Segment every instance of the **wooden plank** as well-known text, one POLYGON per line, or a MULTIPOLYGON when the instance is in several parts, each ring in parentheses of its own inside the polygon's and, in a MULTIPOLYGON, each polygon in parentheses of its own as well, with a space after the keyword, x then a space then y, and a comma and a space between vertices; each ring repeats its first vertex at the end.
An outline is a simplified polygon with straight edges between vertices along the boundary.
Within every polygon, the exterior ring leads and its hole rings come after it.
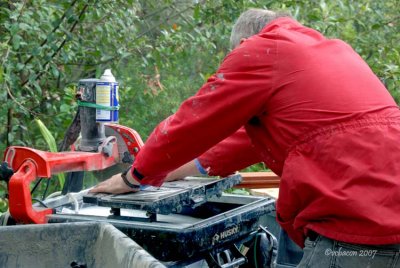
POLYGON ((272 172, 241 172, 240 174, 242 177, 242 182, 238 185, 235 186, 235 188, 245 188, 254 189, 275 188, 279 188, 280 178, 279 176, 272 172))
POLYGON ((250 191, 251 195, 258 196, 268 197, 272 197, 276 199, 278 198, 279 194, 279 188, 268 188, 264 189, 249 189, 249 193, 250 191))

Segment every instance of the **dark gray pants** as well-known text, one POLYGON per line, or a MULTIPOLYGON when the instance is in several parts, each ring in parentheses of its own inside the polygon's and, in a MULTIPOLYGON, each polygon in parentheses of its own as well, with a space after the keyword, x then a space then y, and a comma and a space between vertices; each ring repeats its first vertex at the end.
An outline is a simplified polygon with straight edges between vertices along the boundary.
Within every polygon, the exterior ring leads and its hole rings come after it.
POLYGON ((297 267, 302 268, 359 268, 400 268, 400 244, 396 245, 373 246, 350 244, 332 240, 322 236, 318 236, 313 242, 308 238, 306 238, 303 258, 297 267))

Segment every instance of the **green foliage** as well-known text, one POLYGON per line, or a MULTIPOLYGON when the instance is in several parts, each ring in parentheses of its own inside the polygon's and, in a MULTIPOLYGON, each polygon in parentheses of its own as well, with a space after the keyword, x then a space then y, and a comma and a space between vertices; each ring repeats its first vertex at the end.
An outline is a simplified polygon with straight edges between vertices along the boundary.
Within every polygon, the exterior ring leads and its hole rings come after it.
MULTIPOLYGON (((0 154, 10 145, 21 145, 47 150, 47 144, 33 120, 39 117, 53 135, 56 142, 60 142, 76 110, 75 86, 80 78, 99 77, 104 69, 111 68, 120 84, 120 123, 136 129, 145 140, 155 125, 177 109, 182 100, 195 93, 202 84, 215 70, 220 62, 229 50, 229 37, 232 24, 242 11, 252 7, 287 10, 302 23, 321 31, 328 36, 345 40, 364 58, 386 86, 396 100, 400 101, 399 85, 400 75, 400 38, 399 19, 400 1, 394 0, 379 1, 367 0, 360 1, 344 0, 333 1, 321 0, 267 0, 261 1, 227 0, 204 1, 170 0, 105 1, 85 0, 37 0, 33 1, 4 1, 0 3, 0 100, 3 104, 0 108, 0 116, 3 123, 0 127, 0 154)), ((5 188, 0 184, 0 196, 5 188)))
POLYGON ((263 163, 257 163, 242 170, 242 172, 250 172, 265 171, 269 171, 269 168, 263 163))
POLYGON ((225 191, 225 192, 230 194, 243 195, 251 195, 249 191, 248 190, 243 188, 244 189, 240 189, 232 188, 225 191))

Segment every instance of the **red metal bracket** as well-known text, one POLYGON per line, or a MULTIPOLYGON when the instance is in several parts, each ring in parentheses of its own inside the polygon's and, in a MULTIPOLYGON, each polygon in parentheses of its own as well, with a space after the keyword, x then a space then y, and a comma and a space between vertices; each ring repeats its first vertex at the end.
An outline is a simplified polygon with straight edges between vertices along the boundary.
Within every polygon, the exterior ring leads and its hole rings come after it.
POLYGON ((5 161, 16 171, 9 181, 9 206, 11 214, 17 222, 26 223, 44 223, 46 220, 45 216, 52 213, 52 209, 41 209, 33 208, 32 205, 30 190, 30 183, 37 178, 51 178, 52 175, 63 172, 103 170, 119 162, 119 153, 115 137, 108 137, 105 142, 106 144, 102 144, 97 153, 73 151, 75 152, 65 152, 55 153, 47 152, 25 147, 13 146, 6 149, 5 156, 5 161), (101 148, 109 147, 110 154, 107 156, 101 148))
MULTIPOLYGON (((37 167, 37 177, 48 178, 55 174, 63 172, 101 170, 111 166, 119 162, 118 147, 113 145, 112 148, 112 154, 108 157, 101 152, 94 153, 90 152, 79 152, 81 151, 53 153, 42 151, 26 147, 14 146, 7 148, 5 155, 5 161, 11 166, 13 170, 18 170, 23 163, 28 159, 31 159, 37 167)), ((115 139, 111 142, 115 145, 115 139)))
POLYGON ((126 145, 130 154, 136 156, 144 144, 139 134, 134 130, 128 127, 116 124, 113 124, 109 123, 105 125, 111 128, 119 134, 120 134, 123 140, 123 141, 126 145))
POLYGON ((24 161, 16 173, 14 173, 9 182, 9 207, 11 215, 19 222, 28 223, 46 223, 46 215, 52 214, 52 209, 33 209, 32 205, 30 189, 30 183, 37 178, 37 167, 34 161, 30 159, 24 161))
POLYGON ((113 136, 107 137, 99 147, 98 152, 85 152, 77 151, 54 153, 42 151, 26 147, 14 146, 7 148, 4 159, 15 172, 9 182, 9 206, 11 214, 17 222, 26 223, 46 223, 46 215, 52 214, 52 209, 41 209, 32 207, 32 201, 30 191, 30 183, 37 178, 51 178, 52 175, 63 172, 102 170, 121 162, 121 155, 119 151, 119 146, 124 145, 120 148, 127 148, 131 155, 136 156, 143 145, 143 141, 137 132, 127 127, 116 124, 107 124, 107 126, 113 129, 120 137, 117 144, 117 139, 113 136))

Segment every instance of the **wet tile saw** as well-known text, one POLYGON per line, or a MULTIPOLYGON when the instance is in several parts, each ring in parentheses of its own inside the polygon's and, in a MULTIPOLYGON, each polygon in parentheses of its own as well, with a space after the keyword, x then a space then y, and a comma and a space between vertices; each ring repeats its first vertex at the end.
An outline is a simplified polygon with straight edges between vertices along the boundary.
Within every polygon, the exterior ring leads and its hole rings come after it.
MULTIPOLYGON (((160 187, 148 187, 136 193, 114 195, 108 194, 90 194, 85 190, 45 199, 38 203, 32 203, 30 183, 39 178, 50 178, 55 174, 64 172, 95 171, 110 176, 124 170, 126 166, 131 164, 143 145, 142 141, 137 132, 127 127, 112 123, 99 122, 95 120, 97 110, 90 107, 80 107, 81 131, 82 139, 75 151, 68 152, 52 153, 25 147, 12 146, 6 149, 2 171, 3 176, 8 181, 10 214, 17 223, 30 224, 88 221, 99 221, 111 223, 134 240, 156 258, 177 267, 205 258, 211 267, 236 267, 246 262, 246 258, 237 250, 235 244, 247 240, 259 230, 260 220, 263 216, 274 213, 275 203, 273 199, 261 197, 243 196, 224 194, 224 191, 240 183, 242 177, 238 174, 225 178, 200 178, 190 177, 183 180, 165 183, 160 187)), ((97 81, 87 79, 79 84, 80 96, 83 100, 94 101, 93 94, 97 81)))

